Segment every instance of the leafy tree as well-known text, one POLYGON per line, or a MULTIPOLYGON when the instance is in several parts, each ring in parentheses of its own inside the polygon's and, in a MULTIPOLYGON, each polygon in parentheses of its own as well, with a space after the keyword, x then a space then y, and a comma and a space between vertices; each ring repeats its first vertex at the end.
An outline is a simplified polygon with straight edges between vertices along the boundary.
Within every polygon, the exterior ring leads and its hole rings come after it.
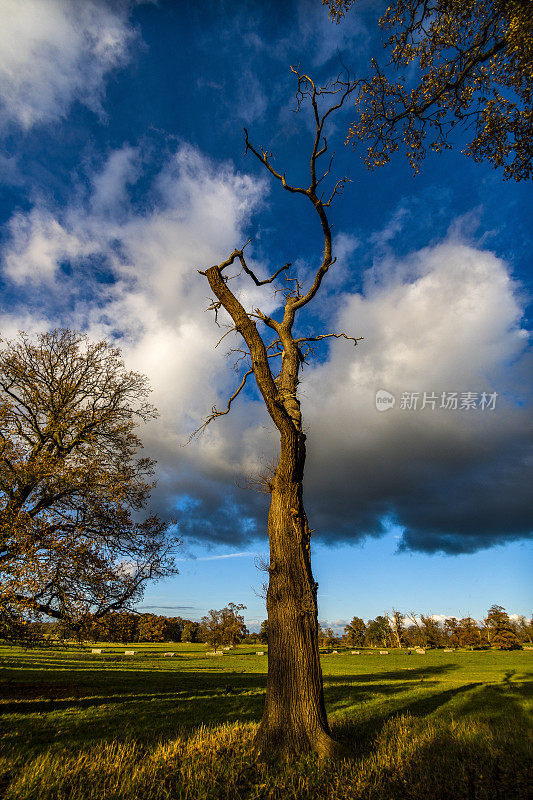
POLYGON ((520 643, 519 638, 513 627, 508 614, 502 606, 496 605, 492 605, 484 621, 488 632, 488 636, 490 644, 504 650, 516 649, 520 647, 520 643))
POLYGON ((326 647, 330 647, 334 646, 337 642, 337 638, 332 628, 330 627, 325 627, 322 632, 322 644, 326 647))
POLYGON ((533 618, 531 618, 528 621, 524 615, 519 615, 519 616, 516 622, 516 630, 518 635, 521 642, 527 642, 533 645, 533 618))
POLYGON ((144 614, 139 618, 137 638, 141 642, 162 642, 167 638, 166 633, 166 620, 164 617, 151 614, 144 614))
POLYGON ((268 645, 268 620, 264 620, 261 624, 260 628, 259 637, 259 641, 263 644, 268 645))
POLYGON ((192 643, 196 643, 201 641, 201 625, 197 622, 189 620, 184 620, 183 625, 181 637, 181 641, 186 642, 192 643))
POLYGON ((180 617, 166 617, 165 620, 164 639, 169 641, 178 642, 182 641, 182 635, 184 620, 180 617))
POLYGON ((438 622, 430 615, 421 614, 420 616, 425 643, 426 646, 431 647, 438 647, 442 645, 443 639, 443 632, 438 622))
POLYGON ((452 617, 453 618, 445 618, 443 625, 444 635, 446 636, 448 644, 452 646, 452 647, 456 647, 460 644, 458 632, 459 624, 456 618, 452 617))
POLYGON ((241 642, 248 632, 245 622, 244 617, 240 612, 246 609, 245 604, 239 604, 229 603, 227 607, 222 610, 223 634, 223 640, 226 645, 233 646, 241 642))
POLYGON ((365 642, 371 646, 380 646, 385 647, 389 644, 390 638, 390 629, 389 622, 386 616, 379 615, 373 620, 369 620, 366 627, 365 642))
MULTIPOLYGON (((384 43, 391 55, 386 69, 372 60, 373 76, 365 82, 356 102, 359 118, 349 128, 348 139, 368 141, 366 162, 371 168, 387 163, 393 153, 403 146, 416 173, 428 148, 437 151, 450 147, 449 136, 460 125, 473 134, 464 151, 476 161, 488 160, 496 167, 503 167, 505 177, 519 180, 531 177, 533 150, 533 4, 528 0, 394 0, 380 20, 380 27, 389 33, 384 43), (417 69, 415 85, 411 86, 404 73, 417 69)), ((330 8, 330 15, 338 21, 357 0, 323 0, 330 8)))
POLYGON ((409 637, 411 645, 415 645, 421 647, 425 647, 427 643, 424 627, 419 616, 414 611, 410 611, 407 615, 412 624, 410 627, 410 633, 409 637))
POLYGON ((460 646, 471 649, 481 646, 481 633, 475 620, 469 616, 460 620, 457 627, 457 634, 460 646))
POLYGON ((170 555, 174 544, 166 525, 153 515, 141 521, 136 518, 149 499, 153 462, 135 456, 142 444, 135 431, 136 425, 154 417, 155 409, 146 402, 147 384, 145 377, 125 369, 118 350, 105 342, 94 343, 78 332, 58 330, 31 338, 22 332, 16 341, 4 341, 0 356, 0 612, 4 626, 45 615, 58 619, 81 622, 89 613, 96 619, 140 600, 146 582, 175 572, 170 555))
POLYGON ((296 275, 288 275, 289 263, 282 266, 269 278, 259 280, 246 260, 244 248, 236 249, 221 263, 199 271, 207 280, 214 296, 211 308, 216 314, 223 312, 229 335, 233 332, 239 336, 237 367, 242 369, 241 381, 222 412, 215 408, 196 433, 215 419, 228 413, 250 375, 254 375, 259 392, 280 437, 280 456, 273 473, 265 477, 263 489, 270 494, 268 532, 270 544, 269 581, 267 596, 269 651, 267 686, 263 716, 255 740, 255 750, 272 756, 313 750, 325 755, 338 752, 338 746, 331 737, 325 710, 318 644, 317 585, 312 575, 310 553, 310 531, 303 503, 303 482, 306 454, 306 436, 303 430, 298 390, 300 372, 313 345, 336 337, 356 343, 356 339, 342 332, 310 334, 308 330, 295 331, 301 313, 319 293, 323 280, 334 261, 332 237, 328 214, 333 200, 345 184, 346 178, 339 179, 326 197, 323 188, 331 170, 319 160, 329 149, 324 137, 326 124, 331 114, 341 107, 355 87, 354 83, 340 79, 323 87, 317 86, 310 77, 292 68, 297 80, 297 104, 309 104, 315 125, 309 156, 309 181, 304 187, 291 184, 284 173, 274 168, 271 152, 253 145, 245 131, 246 148, 287 192, 311 205, 318 221, 324 248, 313 276, 305 288, 296 275), (241 275, 258 287, 279 281, 278 292, 283 310, 272 317, 257 308, 246 311, 239 297, 247 296, 231 289, 227 271, 236 262, 241 268, 241 275))
POLYGON ((228 606, 220 610, 210 610, 208 614, 202 618, 202 629, 205 641, 215 649, 222 645, 233 646, 241 641, 248 632, 244 621, 244 617, 239 612, 247 607, 242 604, 229 603, 228 606))
POLYGON ((201 624, 202 637, 207 644, 212 647, 215 651, 222 646, 224 639, 223 630, 224 632, 223 618, 222 611, 211 609, 208 614, 202 617, 201 624))
POLYGON ((344 628, 348 644, 354 647, 362 647, 364 643, 366 627, 365 623, 361 618, 354 616, 349 624, 344 628))

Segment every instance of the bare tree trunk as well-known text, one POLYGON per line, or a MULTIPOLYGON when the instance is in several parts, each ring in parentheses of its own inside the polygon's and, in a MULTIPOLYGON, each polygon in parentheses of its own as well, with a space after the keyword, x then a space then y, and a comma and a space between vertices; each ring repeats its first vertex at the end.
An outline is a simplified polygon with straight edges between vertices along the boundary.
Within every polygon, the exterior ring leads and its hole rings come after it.
POLYGON ((248 367, 237 390, 232 394, 224 411, 214 409, 195 434, 217 417, 227 413, 252 372, 269 414, 280 434, 280 456, 269 490, 271 494, 268 528, 270 546, 269 585, 267 596, 269 658, 267 692, 263 716, 255 741, 256 751, 269 759, 312 751, 327 757, 343 751, 331 737, 325 709, 318 643, 317 585, 313 578, 310 559, 310 532, 303 505, 303 479, 306 451, 298 397, 299 372, 312 343, 318 343, 333 337, 346 339, 356 344, 358 340, 341 332, 294 338, 293 329, 297 312, 311 302, 319 290, 324 277, 333 263, 331 231, 326 211, 345 185, 347 177, 338 180, 326 203, 317 193, 318 186, 329 174, 331 165, 320 178, 317 173, 317 160, 328 151, 323 130, 327 117, 341 106, 358 84, 340 79, 323 88, 317 88, 311 79, 292 68, 298 79, 297 106, 306 98, 311 103, 317 127, 310 160, 310 183, 308 188, 291 186, 272 166, 270 153, 251 144, 245 129, 246 151, 250 150, 288 192, 304 196, 311 202, 318 216, 324 239, 324 252, 311 286, 304 292, 297 278, 286 277, 282 320, 273 318, 255 308, 248 313, 230 288, 224 271, 236 261, 240 262, 243 271, 258 286, 272 284, 291 264, 282 265, 269 279, 259 280, 246 262, 243 249, 234 251, 223 263, 198 271, 206 277, 215 296, 210 308, 217 312, 222 307, 233 320, 233 330, 242 336, 247 349, 238 348, 248 367), (257 331, 257 319, 275 335, 269 343, 257 331), (323 114, 319 110, 319 99, 324 94, 332 101, 323 114))
POLYGON ((263 716, 255 741, 256 750, 270 759, 276 755, 314 751, 322 755, 332 755, 340 749, 330 736, 324 702, 318 643, 317 585, 313 578, 310 559, 310 532, 302 501, 302 483, 305 458, 305 436, 301 432, 295 442, 282 442, 278 465, 273 479, 268 524, 270 547, 270 576, 267 597, 269 658, 267 692, 263 716))

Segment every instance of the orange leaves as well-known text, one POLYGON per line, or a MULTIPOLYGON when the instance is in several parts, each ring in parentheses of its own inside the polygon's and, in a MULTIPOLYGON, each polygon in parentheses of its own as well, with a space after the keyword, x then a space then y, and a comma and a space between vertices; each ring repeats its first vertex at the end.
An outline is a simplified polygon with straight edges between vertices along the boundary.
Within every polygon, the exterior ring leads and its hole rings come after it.
MULTIPOLYGON (((365 163, 371 168, 385 164, 402 141, 408 141, 406 155, 416 173, 428 148, 436 152, 449 147, 448 138, 458 123, 475 132, 465 152, 477 161, 486 160, 504 169, 504 177, 520 180, 531 177, 533 154, 532 118, 533 40, 533 4, 512 0, 437 0, 429 4, 423 0, 396 0, 380 20, 380 26, 389 33, 384 45, 389 49, 391 60, 385 72, 372 60, 373 77, 367 82, 356 103, 359 118, 349 128, 347 139, 356 144, 358 140, 369 141, 365 163), (390 77, 406 66, 415 64, 420 74, 417 85, 410 90, 404 77, 395 82, 390 77)), ((330 8, 330 15, 339 21, 354 1, 324 0, 330 8)))
POLYGON ((167 535, 167 526, 153 516, 141 523, 132 520, 132 512, 143 508, 150 494, 153 463, 148 459, 135 459, 135 451, 142 445, 136 431, 137 424, 155 416, 155 409, 144 401, 149 389, 143 376, 126 370, 117 349, 104 342, 94 343, 78 332, 59 330, 32 338, 22 333, 15 342, 5 342, 0 361, 0 616, 22 620, 28 614, 45 614, 74 620, 90 610, 98 614, 140 598, 145 581, 174 571, 170 555, 174 542, 167 535), (127 573, 117 568, 117 561, 128 559, 133 566, 127 573))

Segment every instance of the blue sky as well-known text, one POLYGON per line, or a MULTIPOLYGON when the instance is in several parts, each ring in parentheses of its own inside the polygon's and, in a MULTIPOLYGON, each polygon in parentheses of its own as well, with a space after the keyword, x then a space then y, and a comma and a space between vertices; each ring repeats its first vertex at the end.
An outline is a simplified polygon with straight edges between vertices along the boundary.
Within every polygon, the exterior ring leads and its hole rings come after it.
MULTIPOLYGON (((193 617, 231 601, 247 603, 250 625, 265 615, 254 554, 265 554, 265 497, 246 488, 248 478, 270 462, 276 451, 276 435, 252 387, 231 412, 186 447, 181 446, 216 402, 221 408, 236 379, 207 306, 210 292, 196 270, 220 262, 251 237, 249 260, 264 277, 288 260, 304 281, 320 256, 320 232, 306 204, 275 186, 250 154, 244 159, 243 125, 254 143, 270 149, 293 183, 304 182, 311 131, 308 112, 295 113, 293 63, 322 83, 346 65, 353 75, 367 75, 370 56, 380 53, 375 3, 363 2, 337 27, 318 0, 263 4, 240 2, 139 2, 92 0, 4 0, 0 8, 0 167, 3 190, 0 200, 1 336, 65 325, 118 341, 127 364, 149 376, 160 418, 142 432, 147 454, 158 459, 158 485, 152 507, 165 517, 175 516, 185 540, 178 578, 147 590, 144 606, 193 617)), ((460 133, 454 150, 428 159, 415 178, 399 153, 386 168, 370 173, 342 139, 355 113, 350 104, 333 119, 328 141, 336 156, 332 173, 353 179, 331 211, 337 258, 319 300, 302 319, 303 331, 342 330, 365 339, 355 349, 346 341, 323 347, 302 374, 302 405, 309 446, 306 503, 312 529, 321 618, 328 621, 374 616, 392 607, 480 617, 494 601, 517 613, 530 614, 531 514, 531 185, 504 182, 500 172, 462 157, 460 133), (395 397, 394 407, 382 412, 375 404, 379 389, 395 397), (482 409, 483 392, 493 403, 482 409)), ((240 283, 242 301, 276 314, 277 297, 240 283)))

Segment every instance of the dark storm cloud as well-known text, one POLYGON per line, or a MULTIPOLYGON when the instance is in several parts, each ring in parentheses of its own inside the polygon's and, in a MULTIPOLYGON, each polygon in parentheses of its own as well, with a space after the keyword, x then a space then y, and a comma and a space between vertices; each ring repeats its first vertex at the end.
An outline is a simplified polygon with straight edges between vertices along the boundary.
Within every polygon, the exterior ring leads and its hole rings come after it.
MULTIPOLYGON (((398 549, 455 554, 469 552, 530 536, 533 528, 531 396, 532 363, 521 326, 521 301, 503 263, 490 254, 451 240, 413 256, 408 265, 409 280, 401 264, 394 266, 375 289, 367 288, 365 295, 344 295, 340 304, 337 329, 366 333, 364 343, 355 350, 341 343, 331 349, 328 360, 303 373, 302 396, 309 443, 305 501, 314 535, 333 543, 383 535, 393 521, 403 530, 398 549), (396 395, 395 408, 385 412, 376 410, 375 390, 385 387, 396 395), (419 392, 418 409, 401 408, 401 398, 403 393, 419 392), (442 394, 458 393, 459 408, 439 409, 442 394), (474 392, 476 408, 460 409, 461 394, 474 392), (493 409, 481 408, 481 393, 497 392, 493 409), (435 407, 420 408, 424 391, 439 397, 435 407)), ((251 452, 275 453, 277 438, 274 431, 255 422, 266 417, 260 405, 255 405, 246 425, 239 415, 219 421, 212 453, 217 459, 221 448, 236 471, 230 476, 204 462, 202 480, 195 469, 178 483, 189 498, 178 515, 183 535, 218 543, 239 544, 264 535, 266 524, 266 498, 240 489, 244 474, 238 466, 252 461, 251 452), (204 479, 210 469, 210 483, 204 479)), ((163 493, 168 504, 174 501, 171 480, 163 493)))

